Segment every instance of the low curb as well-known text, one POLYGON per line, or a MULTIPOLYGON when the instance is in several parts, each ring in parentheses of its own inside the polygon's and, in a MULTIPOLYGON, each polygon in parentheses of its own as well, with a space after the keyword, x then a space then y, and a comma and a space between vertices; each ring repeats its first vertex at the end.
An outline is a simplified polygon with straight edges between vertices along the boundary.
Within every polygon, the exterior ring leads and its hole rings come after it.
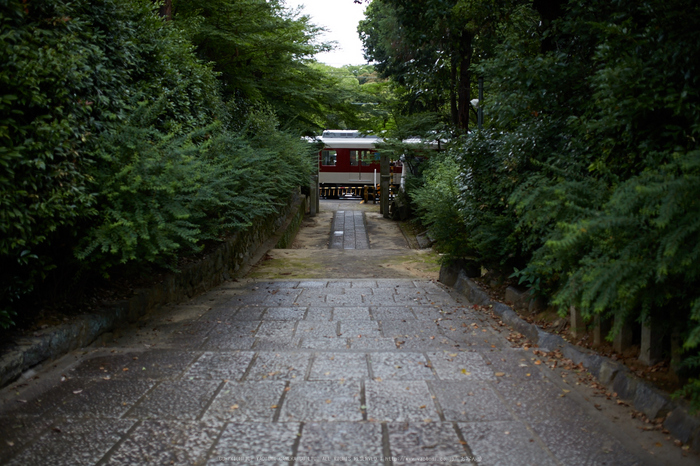
POLYGON ((101 335, 132 323, 165 305, 184 301, 211 289, 228 280, 243 276, 270 249, 279 243, 283 245, 296 234, 307 207, 307 198, 295 193, 279 211, 279 216, 270 216, 260 219, 247 229, 234 235, 207 256, 183 269, 180 273, 170 274, 160 283, 149 288, 135 291, 133 297, 108 304, 97 313, 80 316, 70 323, 44 329, 31 336, 16 339, 12 348, 0 355, 0 389, 16 380, 26 371, 44 362, 56 359, 75 349, 89 345, 101 335))
POLYGON ((605 386, 618 394, 619 398, 629 402, 637 410, 643 413, 650 419, 664 417, 663 426, 675 437, 695 451, 700 453, 700 419, 689 414, 687 405, 671 400, 668 396, 635 375, 624 365, 586 349, 573 345, 559 336, 544 331, 535 325, 522 320, 515 311, 505 304, 491 300, 490 296, 459 267, 441 266, 439 281, 448 286, 452 287, 463 295, 473 304, 488 306, 504 323, 525 336, 532 342, 537 344, 542 351, 549 352, 560 349, 563 355, 577 364, 581 364, 605 386))

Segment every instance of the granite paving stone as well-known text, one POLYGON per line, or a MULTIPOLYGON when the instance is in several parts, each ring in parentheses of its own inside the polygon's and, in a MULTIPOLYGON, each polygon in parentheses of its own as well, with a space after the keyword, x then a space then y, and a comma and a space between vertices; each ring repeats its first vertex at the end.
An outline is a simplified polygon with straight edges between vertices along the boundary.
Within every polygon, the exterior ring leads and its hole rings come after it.
POLYGON ((125 441, 110 456, 107 465, 122 465, 127 466, 137 464, 204 464, 208 451, 223 429, 224 424, 217 422, 193 422, 148 420, 138 424, 125 441))
POLYGON ((639 458, 627 451, 620 441, 606 432, 601 432, 594 423, 578 419, 556 417, 532 423, 532 429, 539 436, 554 455, 563 464, 610 464, 623 466, 628 465, 635 465, 640 463, 639 458))
POLYGON ((229 382, 223 387, 207 410, 202 419, 207 420, 214 419, 227 422, 272 422, 278 407, 278 403, 285 389, 285 381, 264 381, 262 382, 247 382, 241 383, 229 382))
POLYGON ((290 462, 289 457, 293 456, 293 447, 298 438, 300 424, 295 422, 287 422, 283 423, 228 423, 215 445, 207 465, 258 464, 288 466, 290 462))
POLYGON ((232 351, 230 352, 205 352, 195 361, 183 376, 183 379, 188 380, 196 379, 220 381, 225 380, 232 380, 236 381, 241 379, 250 364, 255 353, 248 351, 232 351))
POLYGON ((374 294, 373 293, 373 289, 368 287, 357 287, 353 286, 348 288, 343 288, 343 295, 351 295, 356 297, 358 296, 362 297, 374 294))
POLYGON ((73 395, 73 392, 83 390, 96 382, 90 379, 68 378, 58 384, 58 380, 51 386, 45 389, 28 390, 27 392, 22 393, 22 398, 18 398, 14 401, 8 404, 4 405, 0 408, 0 417, 7 419, 17 419, 26 418, 38 420, 39 419, 51 419, 55 414, 56 409, 63 404, 64 400, 73 395))
POLYGON ((261 304, 267 306, 290 306, 294 305, 297 301, 300 291, 296 290, 292 290, 288 291, 287 290, 272 294, 261 301, 261 304))
POLYGON ((473 352, 465 352, 459 351, 453 352, 447 351, 426 353, 441 380, 495 380, 494 371, 489 367, 481 354, 473 352))
POLYGON ((323 380, 336 381, 348 379, 365 379, 369 377, 367 361, 366 355, 362 353, 339 353, 328 352, 318 354, 314 359, 309 377, 310 381, 319 380, 323 380))
POLYGON ((225 350, 240 350, 249 349, 252 345, 254 341, 254 335, 260 325, 261 321, 245 321, 247 322, 226 323, 217 325, 210 333, 207 339, 200 349, 207 350, 214 349, 225 350))
POLYGON ((503 403, 489 383, 480 381, 444 382, 434 381, 429 384, 443 412, 445 420, 450 421, 489 421, 512 420, 513 416, 507 405, 503 403))
POLYGON ((373 381, 367 381, 365 385, 367 414, 369 420, 384 421, 411 421, 426 422, 439 420, 439 416, 426 382, 422 381, 373 381))
POLYGON ((131 420, 103 419, 67 419, 48 430, 34 443, 11 460, 8 464, 14 466, 41 465, 45 464, 66 465, 94 465, 115 445, 122 439, 135 422, 131 420))
POLYGON ((392 463, 397 465, 404 464, 462 464, 468 461, 467 453, 461 443, 452 423, 438 422, 423 423, 408 422, 404 423, 388 423, 388 432, 391 451, 391 456, 398 459, 392 463))
POLYGON ((293 383, 285 399, 280 417, 281 422, 298 421, 308 422, 315 421, 361 421, 363 417, 361 409, 361 389, 359 381, 350 380, 343 382, 318 381, 293 383))
POLYGON ((257 338, 252 348, 256 351, 274 351, 289 350, 297 348, 300 342, 300 339, 295 337, 282 337, 278 338, 257 338))
POLYGON ((371 316, 368 307, 333 307, 333 320, 351 321, 358 320, 362 321, 365 320, 370 320, 371 316))
POLYGON ((172 378, 180 376, 185 370, 201 353, 188 351, 154 349, 138 353, 131 353, 131 359, 121 371, 122 377, 155 379, 172 378))
POLYGON ((81 361, 76 366, 69 370, 67 374, 69 378, 85 378, 102 379, 107 377, 112 378, 116 376, 120 376, 124 369, 138 353, 125 353, 120 354, 113 354, 93 357, 81 361))
POLYGON ((404 306, 371 306, 370 311, 376 321, 389 321, 393 320, 402 321, 412 321, 417 319, 411 308, 404 306))
POLYGON ((377 353, 371 353, 369 357, 374 378, 385 380, 431 380, 435 379, 431 367, 423 354, 406 352, 399 353, 393 352, 381 352, 377 353))
POLYGON ((335 294, 327 294, 325 302, 328 304, 339 306, 356 306, 364 304, 364 297, 361 295, 335 294))
POLYGON ((369 338, 381 338, 382 335, 379 329, 379 323, 372 321, 349 321, 340 321, 340 335, 349 338, 360 338, 364 337, 369 338))
POLYGON ((383 336, 391 338, 410 337, 422 337, 439 336, 440 334, 434 324, 426 324, 416 320, 402 319, 398 320, 381 320, 381 328, 383 336))
POLYGON ((258 320, 247 320, 245 321, 225 322, 219 323, 213 328, 209 335, 209 341, 218 338, 247 337, 253 336, 262 322, 258 320))
MULTIPOLYGON (((422 322, 428 321, 429 322, 437 323, 437 321, 444 319, 450 319, 449 314, 447 314, 440 308, 429 306, 410 306, 414 314, 416 319, 422 322)), ((459 325, 462 323, 461 321, 457 324, 459 325)))
POLYGON ((275 339, 292 338, 296 323, 292 321, 268 321, 266 322, 262 322, 254 336, 258 338, 270 338, 275 339))
POLYGON ((374 289, 379 286, 377 280, 367 279, 355 279, 350 282, 350 288, 363 288, 374 289))
POLYGON ((418 350, 428 350, 433 351, 440 350, 444 350, 452 352, 459 350, 461 348, 466 346, 448 338, 440 335, 434 336, 429 336, 417 337, 409 335, 399 335, 395 338, 398 348, 415 351, 418 350))
POLYGON ((218 306, 204 312, 200 318, 200 322, 217 322, 235 320, 238 318, 240 310, 244 308, 249 310, 250 308, 243 306, 225 306, 218 306))
POLYGON ((564 416, 569 419, 578 419, 586 422, 588 418, 585 412, 575 401, 568 397, 562 389, 546 379, 538 380, 526 380, 530 378, 520 378, 512 380, 502 380, 497 384, 493 385, 494 389, 503 396, 510 407, 517 416, 528 419, 532 422, 544 421, 554 417, 564 416))
POLYGON ((196 420, 204 411, 214 396, 217 388, 222 382, 198 380, 187 381, 163 381, 150 392, 123 417, 133 419, 161 419, 184 420, 196 420))
MULTIPOLYGON (((519 379, 538 380, 543 379, 544 375, 540 371, 536 370, 536 366, 532 359, 532 353, 519 350, 514 350, 508 349, 484 353, 484 358, 489 362, 492 369, 497 372, 504 372, 507 377, 515 377, 519 379)), ((538 356, 535 360, 542 360, 538 356)))
POLYGON ((326 287, 328 282, 327 281, 319 280, 310 280, 308 281, 303 281, 299 282, 298 287, 300 289, 313 289, 322 288, 326 287))
POLYGON ((329 337, 334 338, 338 337, 338 323, 334 321, 333 322, 315 321, 301 321, 297 323, 296 336, 304 339, 311 338, 316 339, 329 337))
POLYGON ((317 423, 313 422, 304 424, 300 445, 296 456, 312 458, 322 461, 324 457, 329 458, 330 464, 354 465, 383 464, 382 428, 380 424, 367 422, 347 422, 317 423), (364 458, 377 458, 377 460, 368 460, 364 458), (336 458, 340 459, 336 461, 330 460, 336 458))
POLYGON ((0 416, 0 457, 0 464, 5 464, 13 456, 19 453, 25 446, 33 441, 49 428, 54 419, 49 417, 29 417, 31 418, 16 416, 0 416))
POLYGON ((379 350, 384 351, 397 349, 397 347, 394 339, 390 338, 383 338, 367 337, 363 336, 363 337, 348 338, 348 343, 349 347, 355 350, 379 350))
POLYGON ((232 336, 224 334, 218 334, 208 338, 200 349, 205 350, 250 350, 255 342, 255 338, 251 336, 232 336))
POLYGON ((215 322, 203 321, 194 321, 177 326, 175 331, 168 334, 161 345, 168 346, 180 349, 198 349, 203 344, 211 330, 215 328, 217 324, 215 322))
POLYGON ((269 352, 271 353, 259 352, 249 373, 245 378, 246 381, 277 380, 302 380, 305 376, 311 355, 302 353, 269 352))
POLYGON ((269 321, 270 320, 291 321, 300 320, 304 318, 306 312, 306 308, 300 307, 272 307, 268 308, 264 315, 264 319, 269 321))
POLYGON ((309 307, 303 320, 312 321, 328 321, 332 319, 332 308, 328 307, 309 307))
POLYGON ((240 306, 234 314, 226 314, 222 316, 220 312, 216 311, 211 311, 203 316, 202 319, 206 319, 227 321, 260 321, 265 313, 266 308, 258 306, 240 306))
POLYGON ((397 294, 397 290, 393 288, 383 287, 381 288, 373 288, 371 294, 373 299, 381 299, 385 300, 385 302, 389 303, 393 302, 393 296, 397 294))
POLYGON ((553 466, 559 464, 554 458, 551 452, 547 451, 535 433, 527 429, 526 425, 519 421, 505 421, 458 423, 461 431, 474 456, 479 457, 478 464, 513 466, 526 465, 530 466, 549 465, 553 466))
MULTIPOLYGON (((626 437, 633 424, 623 415, 614 421, 591 406, 598 398, 588 400, 575 387, 566 385, 531 351, 510 347, 507 326, 499 333, 488 313, 430 280, 377 278, 370 275, 362 279, 227 281, 215 290, 168 309, 110 337, 29 372, 1 393, 0 402, 0 464, 24 465, 135 464, 383 464, 564 465, 595 464, 658 464, 637 440, 626 437)), ((355 213, 344 224, 355 228, 354 247, 360 247, 355 213)), ((656 453, 676 448, 679 457, 686 452, 667 443, 664 448, 648 445, 656 453)), ((332 254, 357 254, 343 249, 332 254)))
POLYGON ((349 340, 345 338, 334 337, 308 338, 304 337, 301 341, 299 347, 302 349, 312 349, 329 351, 343 349, 349 349, 350 345, 349 340))
POLYGON ((58 408, 57 414, 69 417, 83 417, 116 418, 122 417, 156 382, 149 380, 115 380, 101 380, 91 384, 83 389, 75 390, 64 399, 58 408))

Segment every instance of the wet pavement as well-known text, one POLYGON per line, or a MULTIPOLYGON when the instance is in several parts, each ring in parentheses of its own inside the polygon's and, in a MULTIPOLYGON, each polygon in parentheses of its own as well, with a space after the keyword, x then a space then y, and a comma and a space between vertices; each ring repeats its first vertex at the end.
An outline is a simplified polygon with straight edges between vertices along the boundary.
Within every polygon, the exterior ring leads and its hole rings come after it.
POLYGON ((171 306, 112 341, 73 353, 4 390, 0 416, 0 463, 13 465, 144 464, 462 464, 487 465, 672 464, 651 455, 627 436, 630 426, 622 428, 594 409, 589 401, 540 364, 532 352, 511 346, 489 315, 469 304, 464 298, 432 280, 380 279, 248 280, 230 282, 185 304, 171 306))

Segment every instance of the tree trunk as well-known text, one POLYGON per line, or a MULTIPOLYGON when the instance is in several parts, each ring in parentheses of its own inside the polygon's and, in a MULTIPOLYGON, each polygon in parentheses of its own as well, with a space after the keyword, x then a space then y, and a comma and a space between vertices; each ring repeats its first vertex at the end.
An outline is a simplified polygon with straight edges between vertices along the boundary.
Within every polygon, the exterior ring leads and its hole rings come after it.
POLYGON ((471 74, 469 70, 471 63, 472 55, 473 51, 472 44, 473 37, 471 33, 467 31, 463 31, 459 45, 459 57, 460 63, 459 70, 458 93, 458 112, 459 128, 468 131, 469 125, 470 94, 471 80, 471 74))
MULTIPOLYGON (((542 28, 543 32, 548 30, 550 28, 553 21, 563 16, 563 8, 564 0, 534 0, 532 6, 539 14, 542 21, 542 28)), ((541 52, 544 53, 556 50, 556 45, 554 41, 554 37, 550 34, 543 38, 541 42, 541 52)))
POLYGON ((457 102, 457 94, 456 90, 457 84, 457 72, 458 62, 455 56, 451 59, 450 82, 450 100, 451 120, 453 125, 458 126, 459 122, 457 102))
POLYGON ((164 4, 160 6, 159 13, 161 17, 165 17, 167 21, 168 20, 172 20, 172 0, 164 0, 164 4))

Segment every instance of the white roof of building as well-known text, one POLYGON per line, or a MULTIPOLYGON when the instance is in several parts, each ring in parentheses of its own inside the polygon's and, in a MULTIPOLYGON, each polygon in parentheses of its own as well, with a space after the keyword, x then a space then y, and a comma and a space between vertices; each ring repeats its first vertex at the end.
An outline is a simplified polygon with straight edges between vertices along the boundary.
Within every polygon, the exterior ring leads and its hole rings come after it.
MULTIPOLYGON (((316 138, 316 141, 321 141, 324 145, 324 149, 375 149, 375 144, 383 142, 383 138, 376 136, 368 136, 362 135, 358 130, 325 130, 321 136, 316 138)), ((403 142, 414 144, 424 144, 437 149, 437 142, 430 142, 426 143, 417 138, 410 138, 403 142)))

